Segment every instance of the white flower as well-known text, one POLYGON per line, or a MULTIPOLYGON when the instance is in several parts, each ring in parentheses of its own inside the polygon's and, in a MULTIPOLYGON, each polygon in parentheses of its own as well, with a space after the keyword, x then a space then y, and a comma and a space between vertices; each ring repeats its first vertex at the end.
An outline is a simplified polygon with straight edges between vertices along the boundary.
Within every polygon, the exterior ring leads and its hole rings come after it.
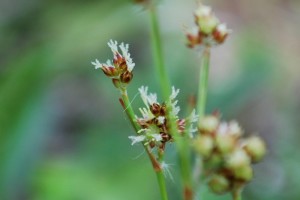
POLYGON ((147 121, 153 118, 154 116, 150 110, 146 108, 139 108, 140 111, 143 117, 143 119, 147 121))
POLYGON ((226 24, 224 23, 220 24, 216 27, 216 28, 218 32, 222 35, 225 35, 233 31, 229 29, 228 29, 226 24))
POLYGON ((141 135, 137 136, 129 136, 128 138, 132 141, 131 145, 133 145, 140 142, 145 141, 146 137, 147 136, 141 135))
POLYGON ((176 106, 178 102, 177 100, 171 103, 172 109, 171 114, 177 117, 178 114, 180 110, 180 107, 178 106, 176 106))
POLYGON ((91 64, 95 66, 95 69, 102 68, 102 64, 100 63, 98 59, 96 59, 95 62, 91 62, 91 64))
MULTIPOLYGON (((114 55, 114 59, 117 59, 119 55, 120 56, 125 59, 126 65, 127 65, 127 69, 130 73, 132 71, 135 65, 135 63, 133 63, 132 59, 128 50, 129 49, 129 45, 127 44, 121 43, 121 45, 119 45, 120 48, 122 53, 119 52, 118 48, 118 42, 116 41, 111 40, 107 43, 114 55)), ((109 59, 106 63, 100 63, 96 58, 95 62, 91 62, 95 67, 95 69, 111 66, 109 67, 113 67, 112 63, 109 59)))
POLYGON ((149 107, 148 104, 148 87, 144 86, 142 86, 137 90, 139 90, 141 97, 144 103, 147 107, 149 107))
POLYGON ((126 45, 123 43, 122 42, 120 46, 119 46, 122 52, 123 57, 125 58, 128 69, 129 72, 130 70, 130 73, 133 69, 135 65, 135 63, 133 63, 131 56, 130 58, 130 53, 128 52, 129 46, 127 43, 126 45))
POLYGON ((170 99, 173 100, 176 98, 180 90, 178 88, 177 91, 173 85, 172 87, 172 92, 170 96, 170 99))
POLYGON ((144 86, 142 86, 137 90, 139 90, 141 97, 144 103, 147 107, 148 109, 149 107, 149 105, 154 105, 152 104, 157 103, 157 94, 155 93, 150 93, 148 96, 148 87, 144 86))
POLYGON ((195 11, 195 15, 198 17, 204 17, 208 16, 212 14, 212 10, 211 7, 202 5, 200 5, 198 9, 195 11))
POLYGON ((239 125, 236 121, 232 121, 228 123, 224 122, 220 123, 219 127, 218 128, 217 133, 218 135, 222 135, 229 134, 234 136, 238 136, 238 137, 242 135, 243 133, 243 131, 239 125))
POLYGON ((165 117, 161 116, 157 117, 157 119, 159 124, 164 124, 165 120, 165 117))
POLYGON ((152 104, 157 103, 157 94, 155 93, 150 93, 148 96, 148 101, 149 105, 154 105, 152 104))
POLYGON ((180 90, 178 88, 177 91, 173 85, 172 87, 172 92, 169 98, 170 100, 172 111, 171 109, 171 114, 176 117, 177 117, 178 114, 180 110, 180 108, 181 107, 177 106, 178 101, 176 100, 175 99, 179 93, 180 90))
POLYGON ((199 115, 196 114, 196 110, 194 109, 193 109, 189 117, 189 119, 191 123, 196 122, 198 121, 199 115))
POLYGON ((151 134, 150 137, 152 137, 153 140, 157 142, 162 141, 162 136, 160 134, 154 133, 155 134, 151 134))
POLYGON ((240 136, 244 133, 243 132, 241 128, 237 122, 235 121, 231 121, 230 123, 229 121, 228 128, 228 132, 233 135, 238 136, 240 136))
POLYGON ((112 39, 107 43, 108 45, 111 49, 114 54, 114 55, 118 53, 118 42, 117 41, 113 41, 112 39))

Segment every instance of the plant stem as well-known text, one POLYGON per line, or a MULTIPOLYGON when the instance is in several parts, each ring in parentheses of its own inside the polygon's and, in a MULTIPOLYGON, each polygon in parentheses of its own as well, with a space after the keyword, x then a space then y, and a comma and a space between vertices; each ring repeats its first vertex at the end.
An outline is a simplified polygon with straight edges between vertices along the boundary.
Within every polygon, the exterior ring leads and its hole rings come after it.
MULTIPOLYGON (((162 158, 163 154, 162 153, 158 161, 155 157, 151 152, 148 146, 147 146, 143 144, 143 146, 152 164, 154 170, 156 174, 159 187, 161 195, 162 200, 168 200, 168 198, 165 181, 164 175, 162 170, 160 162, 162 158)), ((133 110, 129 99, 127 94, 127 90, 122 90, 121 93, 121 97, 120 102, 124 109, 133 127, 137 134, 138 134, 139 126, 135 120, 135 115, 133 110)))
POLYGON ((241 189, 237 189, 233 191, 232 194, 233 200, 242 200, 242 194, 241 196, 242 190, 241 189))
POLYGON ((169 98, 170 92, 170 88, 171 88, 169 79, 167 75, 166 69, 164 63, 162 47, 162 43, 161 41, 159 23, 158 23, 156 7, 155 5, 152 5, 149 10, 150 14, 151 24, 151 37, 153 54, 155 62, 155 66, 157 73, 159 77, 159 80, 163 96, 165 100, 169 98))
POLYGON ((202 57, 200 72, 199 88, 198 95, 197 108, 199 115, 199 121, 201 120, 201 116, 202 118, 205 114, 205 110, 207 98, 208 83, 210 58, 210 48, 208 47, 207 46, 204 50, 202 57))

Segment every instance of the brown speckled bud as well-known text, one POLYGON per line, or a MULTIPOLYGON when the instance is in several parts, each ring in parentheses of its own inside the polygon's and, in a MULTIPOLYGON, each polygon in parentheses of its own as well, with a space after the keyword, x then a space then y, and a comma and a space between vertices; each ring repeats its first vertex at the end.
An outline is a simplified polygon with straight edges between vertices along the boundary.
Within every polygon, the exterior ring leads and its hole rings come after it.
POLYGON ((113 67, 103 67, 101 68, 105 75, 109 76, 107 77, 112 77, 120 75, 119 74, 119 73, 117 69, 113 67))
POLYGON ((153 115, 158 116, 160 114, 161 106, 157 103, 152 103, 154 104, 150 105, 150 111, 151 111, 153 115))
POLYGON ((127 71, 125 72, 120 75, 120 79, 122 83, 127 83, 127 84, 132 80, 133 76, 133 74, 131 72, 127 71))
POLYGON ((163 103, 160 110, 160 114, 161 116, 165 116, 167 111, 167 107, 165 103, 163 103))

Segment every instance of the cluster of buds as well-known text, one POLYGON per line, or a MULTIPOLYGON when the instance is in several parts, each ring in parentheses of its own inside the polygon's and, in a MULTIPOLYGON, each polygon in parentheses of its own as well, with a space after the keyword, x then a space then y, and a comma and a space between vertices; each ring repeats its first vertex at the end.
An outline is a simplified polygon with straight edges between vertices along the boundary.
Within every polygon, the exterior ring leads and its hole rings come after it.
POLYGON ((199 46, 211 46, 219 44, 222 44, 225 40, 230 32, 227 28, 225 24, 221 23, 220 22, 218 18, 214 15, 210 7, 202 5, 201 4, 197 10, 196 10, 194 14, 196 27, 191 31, 189 31, 186 33, 189 47, 192 48, 199 46))
POLYGON ((97 59, 93 62, 92 63, 95 67, 95 69, 102 69, 102 70, 106 76, 111 78, 113 83, 117 89, 122 89, 126 88, 127 84, 132 80, 133 76, 133 75, 132 71, 135 65, 133 62, 129 52, 128 53, 129 45, 127 44, 121 43, 119 46, 118 43, 119 42, 110 40, 108 44, 112 51, 114 56, 112 61, 110 60, 109 60, 105 63, 100 63, 97 59), (120 54, 118 47, 120 48, 121 52, 120 54))
POLYGON ((143 117, 136 117, 136 122, 140 125, 142 129, 138 131, 139 135, 137 136, 128 136, 132 141, 132 145, 139 142, 143 142, 144 145, 148 145, 152 148, 158 147, 157 148, 163 151, 167 142, 172 142, 173 140, 172 134, 170 132, 170 126, 167 115, 172 115, 172 119, 176 120, 177 130, 180 134, 184 133, 187 127, 190 134, 194 130, 191 123, 198 121, 194 111, 187 119, 179 119, 178 114, 181 108, 177 104, 178 101, 175 99, 179 93, 179 89, 176 90, 173 86, 172 88, 172 92, 167 103, 158 103, 157 98, 157 94, 153 93, 148 93, 148 87, 142 86, 139 90, 142 99, 146 107, 139 109, 143 117), (188 125, 185 123, 188 122, 188 125))
POLYGON ((252 136, 248 138, 242 138, 243 131, 236 121, 226 122, 220 122, 219 116, 214 115, 206 116, 201 119, 199 125, 199 134, 193 142, 194 150, 203 158, 204 168, 204 172, 210 177, 209 182, 209 186, 213 192, 220 194, 228 192, 232 192, 238 188, 242 188, 245 184, 251 180, 253 176, 253 171, 251 164, 258 162, 263 158, 266 152, 265 144, 262 139, 257 136, 252 136))

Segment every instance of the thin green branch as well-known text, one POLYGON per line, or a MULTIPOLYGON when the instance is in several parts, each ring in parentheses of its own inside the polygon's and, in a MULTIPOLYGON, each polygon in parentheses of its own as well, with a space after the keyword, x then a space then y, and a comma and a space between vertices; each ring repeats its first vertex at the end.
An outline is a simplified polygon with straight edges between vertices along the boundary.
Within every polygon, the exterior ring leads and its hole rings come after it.
POLYGON ((210 55, 210 48, 208 47, 206 47, 203 52, 201 64, 200 73, 198 96, 197 106, 197 110, 199 115, 199 121, 201 120, 201 116, 202 118, 205 114, 206 103, 207 99, 208 81, 209 73, 210 55))
MULTIPOLYGON (((147 146, 143 144, 143 146, 148 155, 150 159, 154 170, 156 174, 159 187, 161 195, 162 200, 168 200, 168 197, 166 187, 165 179, 161 166, 160 162, 162 157, 163 157, 163 154, 162 153, 159 157, 159 162, 151 152, 148 146, 147 146)), ((123 106, 124 110, 126 113, 133 127, 137 134, 140 128, 135 119, 135 115, 133 110, 126 90, 122 90, 124 91, 121 91, 121 97, 120 101, 122 106, 123 106)))
POLYGON ((149 10, 151 22, 151 37, 153 54, 155 62, 155 67, 158 75, 161 88, 164 99, 168 99, 168 98, 170 94, 170 90, 171 88, 170 83, 164 63, 162 45, 160 33, 159 23, 158 23, 156 7, 155 5, 152 5, 149 10))
POLYGON ((241 193, 242 195, 242 190, 240 189, 235 189, 232 193, 233 200, 242 200, 242 196, 241 193))

